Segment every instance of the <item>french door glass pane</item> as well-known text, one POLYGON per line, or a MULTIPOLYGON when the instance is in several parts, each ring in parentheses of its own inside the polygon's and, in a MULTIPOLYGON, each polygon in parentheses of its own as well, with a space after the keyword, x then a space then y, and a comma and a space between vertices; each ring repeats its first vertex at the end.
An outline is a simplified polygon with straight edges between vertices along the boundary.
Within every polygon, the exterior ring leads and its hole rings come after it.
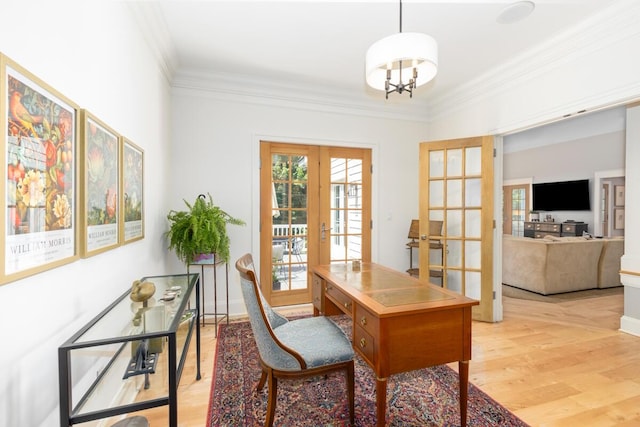
POLYGON ((473 271, 465 271, 465 296, 475 299, 480 300, 481 298, 481 273, 473 271))
POLYGON ((458 270, 447 270, 447 288, 456 292, 461 293, 462 291, 462 271, 458 270))
POLYGON ((462 237, 462 210, 447 210, 446 214, 447 219, 446 224, 447 237, 462 237))
POLYGON ((331 158, 331 176, 330 231, 331 253, 330 258, 332 262, 343 262, 356 259, 362 259, 362 232, 363 228, 362 217, 363 198, 362 189, 363 178, 362 173, 362 160, 345 158, 331 158))
POLYGON ((475 241, 465 240, 465 267, 473 269, 480 269, 481 265, 481 241, 475 241))
POLYGON ((480 207, 482 198, 481 187, 481 179, 465 179, 465 207, 480 207))
POLYGON ((481 147, 469 147, 465 149, 466 156, 465 163, 465 176, 474 175, 481 175, 481 147))
POLYGON ((449 267, 455 267, 459 268, 462 267, 462 255, 461 257, 462 252, 461 247, 462 249, 462 242, 458 240, 448 240, 446 248, 446 265, 449 267))
POLYGON ((462 176, 462 149, 451 149, 447 151, 447 170, 446 175, 450 177, 455 176, 462 176))
POLYGON ((447 180, 447 198, 446 203, 448 208, 462 207, 462 181, 459 179, 447 180))
POLYGON ((285 291, 295 289, 304 289, 307 285, 307 273, 308 268, 306 258, 308 195, 307 168, 307 157, 298 155, 274 154, 272 158, 272 186, 274 193, 272 211, 272 290, 277 291, 285 291))
POLYGON ((474 210, 465 210, 465 237, 472 238, 481 238, 481 212, 478 208, 474 210))
POLYGON ((429 175, 431 178, 436 177, 444 177, 444 151, 440 150, 441 151, 431 151, 429 154, 429 175))
POLYGON ((429 203, 431 207, 444 207, 444 181, 440 180, 429 181, 429 203))

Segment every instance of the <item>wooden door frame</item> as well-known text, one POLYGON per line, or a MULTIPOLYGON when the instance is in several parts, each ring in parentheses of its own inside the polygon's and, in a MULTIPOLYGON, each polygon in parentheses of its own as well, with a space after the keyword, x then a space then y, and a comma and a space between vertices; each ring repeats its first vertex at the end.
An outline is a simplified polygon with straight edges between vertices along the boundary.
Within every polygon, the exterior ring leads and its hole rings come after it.
MULTIPOLYGON (((320 158, 320 151, 326 148, 338 154, 342 151, 347 154, 353 150, 366 150, 368 154, 364 155, 372 165, 375 157, 375 146, 367 144, 338 144, 334 142, 328 143, 304 141, 302 142, 288 141, 281 138, 259 137, 256 141, 258 147, 255 164, 258 172, 255 178, 256 186, 259 190, 257 196, 258 209, 256 209, 256 221, 260 226, 254 240, 256 246, 260 248, 260 257, 256 257, 256 266, 258 270, 264 295, 273 305, 287 305, 272 301, 272 289, 266 284, 271 282, 270 277, 271 267, 269 255, 272 248, 267 240, 262 242, 263 216, 271 211, 271 190, 263 191, 262 184, 265 178, 263 174, 270 180, 269 167, 263 168, 261 164, 263 153, 263 143, 276 144, 289 148, 304 147, 314 147, 318 152, 318 158, 320 158), (262 259, 267 255, 266 260, 262 259)), ((369 203, 369 212, 362 219, 370 224, 374 208, 374 200, 375 196, 373 192, 374 181, 371 173, 363 177, 369 187, 369 193, 363 197, 363 203, 369 203)), ((369 243, 363 254, 364 261, 370 261, 375 247, 373 243, 374 238, 372 229, 369 228, 369 243)), ((308 213, 308 221, 320 222, 319 215, 319 209, 314 209, 308 213)), ((319 228, 308 230, 308 239, 319 241, 319 228)), ((319 264, 319 258, 317 254, 308 259, 309 272, 312 266, 319 264)), ((311 301, 311 286, 308 287, 309 301, 311 301)), ((319 181, 319 172, 315 178, 319 181)))
MULTIPOLYGON (((257 263, 260 267, 259 273, 262 292, 271 305, 277 306, 298 304, 298 297, 311 302, 311 285, 303 290, 292 290, 285 294, 279 294, 273 291, 271 285, 271 239, 262 239, 262 234, 267 231, 271 237, 271 230, 267 230, 269 224, 264 224, 263 218, 269 217, 272 211, 271 186, 271 170, 270 163, 261 167, 259 184, 260 204, 259 214, 260 232, 258 236, 261 256, 257 263)), ((260 159, 272 152, 274 147, 284 153, 289 152, 298 154, 304 152, 309 156, 307 188, 319 188, 319 170, 312 175, 311 170, 318 167, 319 151, 317 146, 309 144, 303 144, 283 143, 271 140, 260 140, 260 159)), ((313 199, 309 197, 307 201, 307 223, 317 221, 319 208, 315 205, 319 202, 319 197, 313 199)), ((310 249, 307 253, 307 267, 317 264, 317 252, 310 249)), ((307 240, 318 239, 317 229, 307 228, 307 240)))
MULTIPOLYGON (((362 179, 362 186, 367 189, 362 196, 362 200, 363 206, 369 206, 368 212, 363 209, 363 215, 362 220, 363 226, 362 247, 363 249, 361 262, 371 262, 372 210, 372 170, 365 170, 367 163, 371 168, 372 162, 372 150, 368 148, 356 147, 344 147, 324 146, 320 148, 320 155, 321 163, 325 163, 329 162, 331 157, 357 158, 361 158, 363 162, 362 179), (358 150, 363 156, 353 156, 354 150, 358 150), (367 232, 363 227, 367 227, 367 232)), ((330 250, 330 240, 323 241, 319 240, 320 249, 319 264, 325 264, 329 262, 330 250)), ((330 186, 321 186, 320 191, 320 198, 325 200, 329 199, 331 192, 330 186)), ((319 223, 325 222, 326 224, 330 224, 330 220, 328 216, 329 209, 320 211, 319 223)), ((321 175, 325 172, 321 169, 320 183, 326 178, 321 175)))
POLYGON ((528 220, 527 214, 530 210, 531 190, 530 184, 521 183, 519 184, 505 184, 502 186, 503 206, 503 216, 502 233, 508 235, 513 235, 511 216, 512 209, 508 208, 512 199, 509 193, 509 197, 507 197, 508 192, 516 188, 524 188, 526 193, 525 208, 524 206, 525 214, 524 222, 528 220), (507 212, 509 216, 507 219, 507 212))
MULTIPOLYGON (((481 184, 481 246, 482 254, 480 270, 482 274, 481 297, 481 305, 473 307, 473 319, 487 321, 494 321, 502 315, 496 312, 495 298, 496 296, 494 278, 501 275, 495 272, 494 257, 497 250, 494 244, 494 236, 496 228, 495 189, 494 163, 495 149, 497 139, 494 135, 425 142, 420 144, 419 200, 420 222, 420 270, 428 271, 429 257, 428 221, 421 221, 428 218, 429 208, 429 188, 424 183, 428 178, 428 166, 424 163, 429 161, 423 157, 423 143, 435 149, 463 148, 469 146, 477 146, 477 140, 481 140, 482 179, 481 184), (422 236, 428 237, 424 240, 422 236)), ((446 229, 442 233, 446 241, 446 229)), ((496 239, 501 242, 500 238, 496 239)))

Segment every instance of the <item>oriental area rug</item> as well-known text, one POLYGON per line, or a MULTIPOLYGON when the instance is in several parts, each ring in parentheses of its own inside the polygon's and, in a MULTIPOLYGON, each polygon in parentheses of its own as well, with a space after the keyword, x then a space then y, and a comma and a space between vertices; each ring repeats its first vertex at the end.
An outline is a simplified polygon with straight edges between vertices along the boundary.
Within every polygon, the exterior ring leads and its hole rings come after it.
MULTIPOLYGON (((208 427, 264 426, 267 401, 267 384, 259 394, 255 389, 261 373, 257 350, 249 322, 220 324, 208 414, 208 427)), ((387 392, 387 426, 460 426, 458 375, 456 371, 445 365, 435 367, 394 375, 388 379, 387 392)), ((343 372, 302 380, 279 380, 278 393, 274 426, 290 427, 303 426, 321 427, 349 425, 349 413, 343 372)), ((511 426, 528 426, 475 386, 470 383, 468 397, 468 427, 511 426)), ((355 427, 370 427, 376 424, 375 391, 375 374, 362 358, 355 356, 355 427)), ((345 316, 331 317, 344 330, 350 330, 351 320, 345 316)))

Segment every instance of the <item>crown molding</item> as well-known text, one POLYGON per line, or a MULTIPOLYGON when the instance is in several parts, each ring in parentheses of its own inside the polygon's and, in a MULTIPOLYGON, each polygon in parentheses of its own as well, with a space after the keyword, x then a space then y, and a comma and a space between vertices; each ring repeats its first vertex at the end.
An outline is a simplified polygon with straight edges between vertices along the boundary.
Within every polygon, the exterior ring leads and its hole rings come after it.
MULTIPOLYGON (((430 122, 478 103, 493 99, 501 94, 510 92, 515 87, 525 87, 527 83, 570 61, 613 46, 621 41, 640 34, 640 26, 636 25, 640 17, 640 2, 632 0, 625 0, 614 4, 606 10, 565 31, 565 32, 526 51, 509 61, 479 76, 473 80, 432 100, 429 105, 430 122)), ((571 106, 562 106, 565 110, 558 117, 565 115, 567 111, 572 112, 571 106)), ((624 92, 629 88, 621 88, 613 92, 624 92)), ((609 98, 605 93, 595 98, 609 98)))
POLYGON ((285 82, 259 78, 253 76, 190 70, 178 72, 172 82, 173 93, 217 99, 225 101, 301 109, 312 111, 355 115, 366 117, 413 121, 427 123, 427 103, 416 98, 397 98, 386 100, 378 91, 369 95, 364 87, 361 94, 341 88, 329 88, 321 85, 305 84, 289 81, 285 82))
POLYGON ((141 34, 146 41, 158 64, 162 72, 169 83, 173 80, 177 67, 177 54, 158 4, 154 2, 132 2, 128 1, 126 3, 130 11, 140 30, 141 34))

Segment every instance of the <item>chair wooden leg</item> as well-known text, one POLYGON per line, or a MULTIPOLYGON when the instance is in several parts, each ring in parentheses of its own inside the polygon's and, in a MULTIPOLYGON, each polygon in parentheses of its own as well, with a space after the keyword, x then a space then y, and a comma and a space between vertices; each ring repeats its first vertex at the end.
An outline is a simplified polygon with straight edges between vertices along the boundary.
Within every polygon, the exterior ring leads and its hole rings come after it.
POLYGON ((267 377, 267 373, 263 368, 261 375, 261 377, 257 385, 257 390, 258 392, 261 391, 265 384, 267 377))
POLYGON ((277 395, 277 378, 274 376, 272 371, 269 371, 268 380, 268 398, 267 411, 265 423, 265 427, 272 427, 274 419, 277 395))
POLYGON ((347 387, 348 399, 349 401, 350 419, 351 426, 356 426, 354 421, 355 417, 354 411, 355 413, 354 394, 354 363, 352 360, 347 366, 346 373, 347 387))

